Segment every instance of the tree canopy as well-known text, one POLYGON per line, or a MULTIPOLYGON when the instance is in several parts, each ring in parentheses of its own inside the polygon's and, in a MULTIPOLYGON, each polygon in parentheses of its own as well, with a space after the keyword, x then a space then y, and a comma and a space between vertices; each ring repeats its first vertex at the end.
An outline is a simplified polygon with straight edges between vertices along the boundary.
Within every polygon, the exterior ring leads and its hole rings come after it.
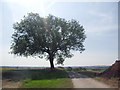
POLYGON ((83 43, 86 37, 84 28, 79 23, 79 22, 73 19, 68 21, 62 18, 57 17, 52 15, 48 15, 48 16, 44 18, 39 16, 39 14, 35 13, 28 13, 28 15, 23 17, 20 22, 15 22, 17 23, 13 24, 14 33, 12 35, 12 39, 13 39, 11 47, 12 51, 10 52, 12 53, 19 56, 26 56, 24 57, 31 56, 37 56, 40 58, 46 57, 50 62, 51 68, 55 68, 53 62, 55 58, 57 60, 57 64, 63 64, 65 58, 69 58, 72 57, 73 53, 72 55, 71 50, 79 51, 81 52, 85 50, 84 47, 83 43))

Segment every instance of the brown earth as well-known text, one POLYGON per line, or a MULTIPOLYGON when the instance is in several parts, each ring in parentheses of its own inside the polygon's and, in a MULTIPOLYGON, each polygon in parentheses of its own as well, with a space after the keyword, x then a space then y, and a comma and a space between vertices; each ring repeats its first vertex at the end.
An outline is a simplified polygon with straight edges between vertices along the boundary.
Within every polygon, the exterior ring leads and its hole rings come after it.
POLYGON ((104 72, 100 73, 100 76, 107 79, 112 79, 113 78, 117 79, 118 84, 117 84, 119 88, 120 86, 120 60, 116 60, 116 62, 106 70, 104 72))
POLYGON ((21 85, 22 84, 18 81, 12 81, 9 79, 5 79, 7 80, 2 80, 2 88, 19 88, 21 85))
POLYGON ((101 73, 101 76, 105 78, 114 78, 112 77, 117 78, 120 80, 120 60, 116 60, 116 62, 106 70, 105 71, 101 73))

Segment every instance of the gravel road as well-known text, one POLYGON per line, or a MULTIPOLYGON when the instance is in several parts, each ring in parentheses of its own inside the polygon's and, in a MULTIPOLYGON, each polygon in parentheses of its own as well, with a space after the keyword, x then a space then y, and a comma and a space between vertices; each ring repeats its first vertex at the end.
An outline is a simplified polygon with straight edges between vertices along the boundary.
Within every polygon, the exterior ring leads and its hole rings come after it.
POLYGON ((105 84, 95 80, 84 75, 80 74, 76 72, 68 72, 69 75, 72 80, 74 87, 75 88, 109 88, 111 87, 105 84))

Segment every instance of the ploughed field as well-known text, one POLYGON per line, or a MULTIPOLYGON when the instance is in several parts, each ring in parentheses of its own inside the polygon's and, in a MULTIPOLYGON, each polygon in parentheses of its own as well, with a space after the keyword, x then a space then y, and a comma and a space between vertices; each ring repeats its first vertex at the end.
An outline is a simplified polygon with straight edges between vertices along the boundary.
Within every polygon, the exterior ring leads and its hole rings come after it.
POLYGON ((72 88, 73 86, 72 82, 67 73, 65 70, 57 69, 53 70, 47 69, 19 69, 15 68, 17 69, 13 68, 15 69, 3 69, 2 74, 2 87, 5 88, 72 88))

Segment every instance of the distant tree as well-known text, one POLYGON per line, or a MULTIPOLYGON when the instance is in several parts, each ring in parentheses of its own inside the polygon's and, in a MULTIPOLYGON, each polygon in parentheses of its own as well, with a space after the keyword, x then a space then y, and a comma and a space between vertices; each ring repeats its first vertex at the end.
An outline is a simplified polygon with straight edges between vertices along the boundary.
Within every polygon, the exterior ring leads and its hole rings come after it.
POLYGON ((70 58, 74 55, 71 53, 70 52, 71 50, 80 51, 80 53, 85 50, 84 47, 83 43, 85 39, 86 38, 85 33, 83 26, 80 25, 78 21, 74 20, 67 21, 67 20, 50 15, 45 18, 39 16, 39 14, 35 13, 29 13, 28 16, 24 16, 24 18, 19 22, 15 22, 17 23, 13 24, 14 33, 12 35, 12 39, 13 39, 11 47, 12 51, 10 52, 12 53, 19 56, 23 56, 27 57, 28 56, 38 56, 39 58, 43 58, 43 56, 50 61, 51 69, 55 68, 54 67, 54 63, 53 62, 55 58, 57 60, 57 64, 63 64, 65 58, 70 58))

